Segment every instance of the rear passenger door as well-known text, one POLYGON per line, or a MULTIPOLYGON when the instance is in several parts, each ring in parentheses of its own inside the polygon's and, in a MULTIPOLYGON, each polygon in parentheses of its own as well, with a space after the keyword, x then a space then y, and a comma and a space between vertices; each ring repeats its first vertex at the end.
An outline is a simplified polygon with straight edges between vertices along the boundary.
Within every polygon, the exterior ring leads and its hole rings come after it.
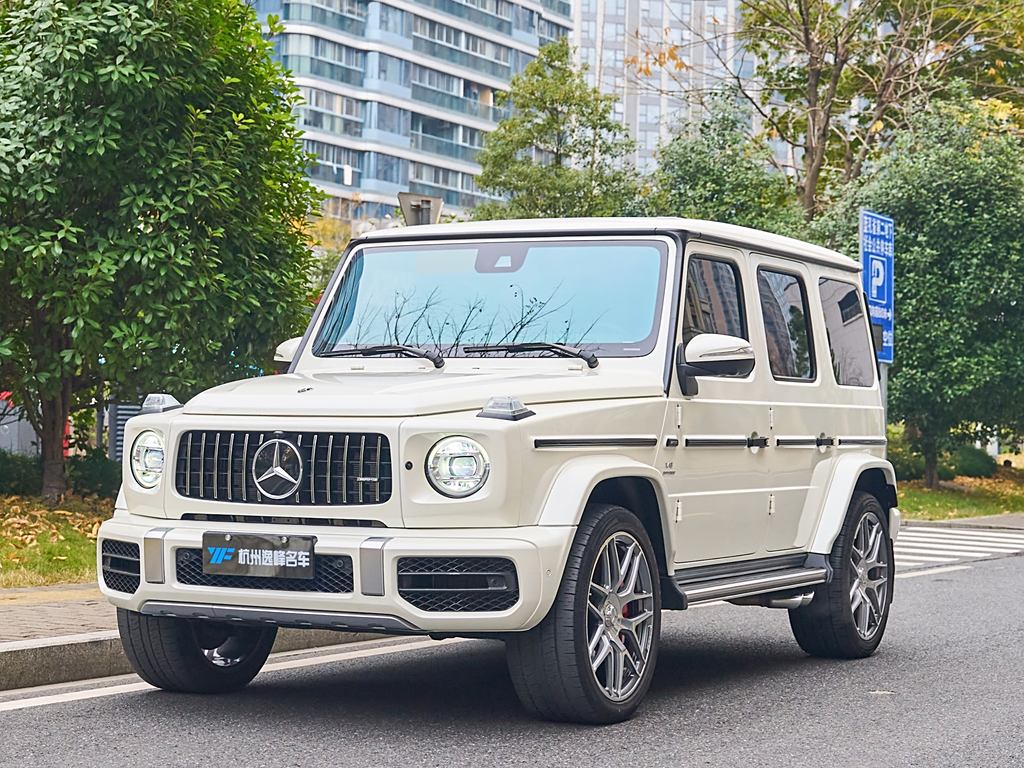
POLYGON ((815 468, 824 457, 825 441, 829 439, 830 411, 835 405, 826 394, 832 389, 823 385, 822 369, 828 372, 829 363, 818 359, 814 317, 820 313, 816 280, 805 263, 754 254, 759 311, 762 319, 768 371, 761 381, 767 401, 772 437, 770 471, 767 477, 769 489, 765 546, 769 553, 779 553, 803 547, 814 521, 810 512, 805 516, 805 507, 815 468))

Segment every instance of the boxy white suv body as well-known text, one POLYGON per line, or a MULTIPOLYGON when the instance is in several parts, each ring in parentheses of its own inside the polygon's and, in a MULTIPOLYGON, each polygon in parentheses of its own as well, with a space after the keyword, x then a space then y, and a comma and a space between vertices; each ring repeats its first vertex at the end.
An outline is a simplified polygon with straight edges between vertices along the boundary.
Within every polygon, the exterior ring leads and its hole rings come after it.
POLYGON ((290 372, 218 386, 181 405, 162 395, 127 426, 124 480, 114 516, 100 528, 98 552, 101 589, 117 608, 124 647, 141 677, 168 690, 225 691, 246 685, 265 662, 278 626, 395 633, 498 637, 506 641, 510 672, 524 705, 539 717, 587 722, 615 722, 631 715, 648 689, 657 657, 661 611, 717 600, 788 609, 797 642, 812 655, 856 658, 873 653, 884 631, 892 596, 893 540, 899 525, 893 468, 885 459, 884 415, 857 263, 840 254, 794 240, 729 225, 678 219, 592 219, 457 224, 375 232, 353 242, 301 341, 281 346, 290 372))

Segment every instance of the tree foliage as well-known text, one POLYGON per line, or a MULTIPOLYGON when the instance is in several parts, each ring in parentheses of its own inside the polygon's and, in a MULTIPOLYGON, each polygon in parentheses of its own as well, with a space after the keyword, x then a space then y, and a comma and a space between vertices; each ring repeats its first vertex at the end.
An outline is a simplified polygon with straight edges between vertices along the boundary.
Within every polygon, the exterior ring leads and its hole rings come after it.
POLYGON ((1024 400, 1020 383, 1024 380, 1024 193, 1024 141, 1014 124, 971 102, 935 103, 923 109, 895 138, 893 149, 816 224, 820 237, 843 250, 856 253, 857 208, 864 206, 891 216, 896 220, 896 269, 895 294, 897 350, 891 376, 889 399, 891 419, 906 421, 907 435, 925 457, 927 482, 935 485, 938 456, 957 432, 1024 428, 1024 400))
POLYGON ((730 93, 724 93, 711 102, 709 111, 703 121, 676 135, 659 153, 653 194, 648 204, 648 211, 655 214, 699 218, 741 225, 792 236, 800 236, 804 229, 804 219, 791 181, 784 175, 773 170, 768 160, 770 152, 766 145, 748 138, 746 127, 749 123, 749 115, 739 108, 730 93))
POLYGON ((281 68, 273 62, 254 10, 241 0, 14 0, 0 5, 0 282, 5 288, 0 310, 0 377, 40 434, 44 461, 44 493, 54 497, 66 487, 61 441, 69 412, 87 403, 103 380, 114 397, 134 397, 148 388, 187 394, 202 386, 251 373, 266 360, 275 342, 294 334, 306 295, 308 254, 301 228, 317 197, 303 175, 307 160, 299 145, 292 110, 298 95, 281 68))
POLYGON ((478 218, 504 218, 598 216, 617 215, 635 194, 635 186, 627 159, 635 146, 622 125, 613 116, 614 99, 587 85, 584 68, 574 67, 569 43, 564 39, 541 48, 538 57, 512 79, 509 90, 501 95, 499 103, 510 108, 510 114, 487 137, 479 161, 483 169, 476 182, 481 189, 508 198, 507 202, 479 206, 473 213, 478 218))

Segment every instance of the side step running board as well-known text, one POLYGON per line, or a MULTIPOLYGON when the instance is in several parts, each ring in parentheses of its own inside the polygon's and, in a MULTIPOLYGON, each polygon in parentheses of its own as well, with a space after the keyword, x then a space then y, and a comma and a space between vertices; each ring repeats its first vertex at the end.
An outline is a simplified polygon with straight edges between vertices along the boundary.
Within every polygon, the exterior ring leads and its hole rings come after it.
POLYGON ((684 607, 722 600, 729 600, 767 593, 813 586, 827 581, 828 577, 827 569, 822 567, 800 567, 755 574, 686 583, 671 582, 679 596, 683 597, 684 607))

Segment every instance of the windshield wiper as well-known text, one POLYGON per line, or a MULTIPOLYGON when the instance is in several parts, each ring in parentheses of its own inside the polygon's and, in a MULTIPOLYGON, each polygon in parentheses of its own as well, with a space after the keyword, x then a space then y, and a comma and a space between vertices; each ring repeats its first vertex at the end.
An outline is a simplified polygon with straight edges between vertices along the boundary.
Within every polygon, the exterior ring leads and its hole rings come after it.
POLYGON ((321 351, 316 356, 323 357, 374 356, 389 354, 398 354, 410 357, 423 358, 432 362, 435 368, 442 368, 445 362, 442 356, 436 351, 409 345, 395 344, 386 344, 361 347, 353 347, 348 349, 321 351))
POLYGON ((576 347, 550 342, 529 342, 527 343, 506 343, 470 346, 463 347, 463 351, 469 353, 495 352, 500 351, 513 353, 526 352, 548 351, 562 357, 576 357, 585 361, 589 368, 596 368, 599 363, 598 357, 592 352, 576 347))

